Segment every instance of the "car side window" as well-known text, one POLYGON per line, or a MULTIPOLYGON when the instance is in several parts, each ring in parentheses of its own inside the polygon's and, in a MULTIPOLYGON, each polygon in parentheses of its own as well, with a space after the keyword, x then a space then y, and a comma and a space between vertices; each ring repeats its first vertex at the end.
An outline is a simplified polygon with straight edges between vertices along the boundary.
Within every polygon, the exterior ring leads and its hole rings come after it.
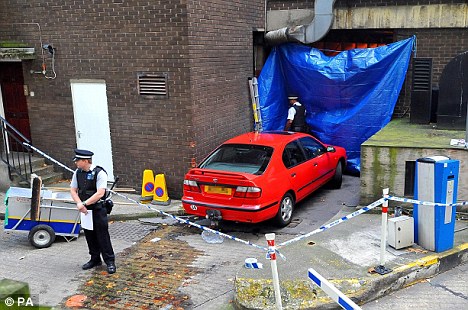
POLYGON ((300 142, 306 154, 307 159, 311 159, 319 156, 325 153, 326 152, 326 148, 324 146, 314 139, 310 137, 305 137, 300 139, 300 142))
POLYGON ((286 145, 282 155, 282 159, 285 166, 288 168, 295 166, 305 161, 306 159, 297 141, 293 141, 286 145))

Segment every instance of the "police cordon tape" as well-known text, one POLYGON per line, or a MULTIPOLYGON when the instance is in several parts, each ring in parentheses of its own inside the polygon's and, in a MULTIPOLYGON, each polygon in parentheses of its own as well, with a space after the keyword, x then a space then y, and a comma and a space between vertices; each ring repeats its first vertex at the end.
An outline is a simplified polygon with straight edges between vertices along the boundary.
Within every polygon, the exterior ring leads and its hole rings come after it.
POLYGON ((35 147, 25 142, 23 142, 23 145, 30 148, 38 153, 51 161, 67 170, 72 173, 75 171, 66 166, 55 159, 51 157, 35 147))
MULTIPOLYGON (((262 250, 268 253, 269 249, 265 247, 252 243, 253 242, 243 240, 238 238, 212 229, 192 222, 186 219, 181 218, 163 211, 141 203, 135 200, 124 195, 111 190, 108 190, 113 194, 121 197, 136 204, 147 208, 157 212, 161 214, 172 218, 179 222, 193 226, 205 231, 207 231, 220 236, 242 243, 262 250)), ((74 173, 74 170, 59 162, 35 147, 25 142, 22 143, 26 146, 29 147, 43 156, 60 166, 72 173, 74 173)), ((277 250, 276 252, 285 260, 285 256, 277 250)))
POLYGON ((382 198, 346 216, 336 220, 328 224, 324 225, 317 229, 311 232, 304 235, 299 236, 288 241, 278 244, 277 248, 280 248, 290 244, 304 239, 309 237, 313 235, 324 231, 341 223, 359 215, 368 211, 382 204, 385 200, 385 198, 382 198))
MULTIPOLYGON (((142 206, 174 219, 179 222, 193 226, 205 231, 245 244, 267 252, 267 258, 271 255, 271 250, 265 247, 253 243, 212 229, 192 222, 186 219, 181 218, 163 211, 141 203, 120 193, 110 190, 112 194, 119 196, 138 205, 142 206)), ((382 198, 377 201, 345 217, 323 226, 316 230, 309 233, 290 240, 278 245, 275 252, 278 253, 283 260, 286 260, 285 256, 277 250, 281 247, 306 238, 312 235, 326 230, 362 213, 369 211, 382 203, 386 199, 382 198)), ((23 141, 24 145, 29 147, 43 156, 72 173, 75 171, 73 170, 31 145, 23 141)))
MULTIPOLYGON (((451 206, 461 206, 468 205, 468 202, 457 203, 453 204, 448 204, 429 202, 393 196, 389 195, 384 195, 386 196, 348 215, 323 226, 309 233, 297 237, 277 245, 276 249, 276 253, 278 253, 282 259, 286 259, 284 255, 279 252, 279 248, 283 247, 329 229, 350 219, 366 212, 380 205, 385 201, 389 200, 424 205, 451 206)), ((212 229, 189 221, 165 212, 161 210, 150 207, 126 196, 111 190, 110 192, 136 204, 147 208, 174 219, 179 222, 187 224, 212 233, 262 250, 266 252, 269 257, 271 251, 267 248, 238 238, 212 229)), ((51 157, 35 147, 23 141, 24 145, 32 149, 48 159, 72 173, 75 171, 51 157)))
POLYGON ((402 198, 394 196, 388 195, 387 199, 389 200, 403 202, 407 203, 411 203, 420 205, 437 206, 463 206, 468 205, 468 201, 457 203, 453 203, 449 204, 430 202, 417 200, 405 198, 402 198))
MULTIPOLYGON (((133 199, 121 194, 114 191, 110 191, 112 193, 137 204, 157 212, 163 215, 173 218, 179 222, 193 226, 205 231, 208 231, 214 234, 236 241, 262 250, 268 253, 269 249, 268 248, 255 244, 249 241, 243 240, 234 236, 223 233, 201 225, 195 223, 188 220, 189 219, 184 219, 179 217, 165 212, 147 205, 142 204, 133 199)), ((286 259, 284 255, 277 251, 278 254, 284 259, 286 259)))

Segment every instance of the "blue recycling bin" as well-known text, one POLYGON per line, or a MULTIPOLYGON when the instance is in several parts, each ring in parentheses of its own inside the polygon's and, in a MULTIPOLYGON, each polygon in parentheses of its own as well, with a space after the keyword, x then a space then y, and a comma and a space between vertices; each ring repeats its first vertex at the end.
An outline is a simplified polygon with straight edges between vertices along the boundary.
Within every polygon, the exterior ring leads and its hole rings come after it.
MULTIPOLYGON (((424 158, 416 159, 414 199, 418 200, 445 204, 456 203, 457 198, 459 167, 459 161, 443 156, 433 156, 424 158)), ((428 206, 415 204, 413 211, 414 223, 415 242, 427 250, 438 252, 442 252, 453 248, 456 210, 456 206, 428 206)))

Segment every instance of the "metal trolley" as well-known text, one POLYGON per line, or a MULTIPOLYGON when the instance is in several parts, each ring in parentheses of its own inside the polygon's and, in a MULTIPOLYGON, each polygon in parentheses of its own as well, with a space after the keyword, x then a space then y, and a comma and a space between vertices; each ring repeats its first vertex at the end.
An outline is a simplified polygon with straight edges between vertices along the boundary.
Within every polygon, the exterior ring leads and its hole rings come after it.
POLYGON ((78 238, 81 229, 80 222, 80 213, 76 208, 69 193, 63 192, 52 192, 51 190, 41 189, 37 204, 33 204, 33 190, 29 188, 10 187, 7 193, 6 203, 7 207, 5 216, 4 231, 29 231, 28 238, 31 244, 37 248, 44 248, 48 247, 54 242, 57 235, 62 236, 68 241, 78 238))

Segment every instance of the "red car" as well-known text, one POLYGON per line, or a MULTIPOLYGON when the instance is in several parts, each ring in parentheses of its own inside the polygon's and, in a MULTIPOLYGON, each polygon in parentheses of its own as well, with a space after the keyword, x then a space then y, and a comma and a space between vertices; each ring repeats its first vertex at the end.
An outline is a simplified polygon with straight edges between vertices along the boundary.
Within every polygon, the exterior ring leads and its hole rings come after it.
POLYGON ((323 185, 329 183, 335 188, 340 188, 342 181, 342 173, 346 165, 346 152, 344 148, 324 144, 308 134, 282 131, 256 133, 252 132, 240 135, 225 142, 215 150, 196 168, 191 169, 185 176, 182 202, 186 213, 203 217, 215 213, 224 220, 255 223, 274 218, 279 226, 283 227, 290 223, 295 204, 323 185))

